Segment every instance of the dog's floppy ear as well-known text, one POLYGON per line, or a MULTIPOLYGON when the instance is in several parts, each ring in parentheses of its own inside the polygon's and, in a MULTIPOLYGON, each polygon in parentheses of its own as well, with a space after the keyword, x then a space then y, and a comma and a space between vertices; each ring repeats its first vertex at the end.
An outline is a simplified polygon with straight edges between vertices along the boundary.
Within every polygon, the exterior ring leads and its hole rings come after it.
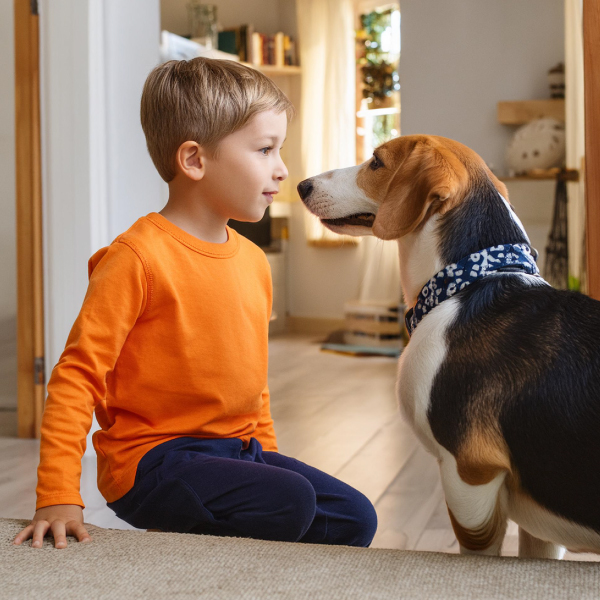
POLYGON ((419 141, 410 153, 397 168, 390 182, 378 211, 373 227, 373 235, 384 240, 398 239, 415 230, 421 225, 427 215, 435 211, 446 212, 455 206, 463 196, 467 186, 468 176, 466 168, 453 152, 442 145, 419 141))

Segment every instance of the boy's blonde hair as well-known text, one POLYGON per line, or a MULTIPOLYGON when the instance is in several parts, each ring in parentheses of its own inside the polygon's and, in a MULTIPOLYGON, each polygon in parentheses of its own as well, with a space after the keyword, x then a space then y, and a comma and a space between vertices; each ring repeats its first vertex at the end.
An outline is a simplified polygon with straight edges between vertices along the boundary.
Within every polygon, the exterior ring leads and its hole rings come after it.
POLYGON ((141 121, 150 155, 161 177, 168 183, 175 177, 175 159, 177 148, 186 141, 194 141, 206 149, 211 157, 216 158, 220 140, 244 126, 254 114, 272 109, 278 113, 286 110, 288 121, 294 116, 294 108, 288 98, 267 76, 256 70, 232 61, 199 57, 190 60, 170 61, 156 67, 149 75, 145 83, 141 100, 141 121))

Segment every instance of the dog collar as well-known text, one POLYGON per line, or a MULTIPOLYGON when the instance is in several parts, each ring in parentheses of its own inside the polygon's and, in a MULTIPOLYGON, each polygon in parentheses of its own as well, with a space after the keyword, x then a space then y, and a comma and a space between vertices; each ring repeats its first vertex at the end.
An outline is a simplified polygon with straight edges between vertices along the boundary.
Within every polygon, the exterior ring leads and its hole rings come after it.
POLYGON ((454 295, 475 281, 493 272, 501 270, 519 272, 539 276, 539 270, 532 255, 530 247, 526 244, 504 244, 481 250, 445 267, 432 277, 422 289, 415 305, 406 313, 405 320, 407 330, 410 336, 424 316, 440 303, 454 295))

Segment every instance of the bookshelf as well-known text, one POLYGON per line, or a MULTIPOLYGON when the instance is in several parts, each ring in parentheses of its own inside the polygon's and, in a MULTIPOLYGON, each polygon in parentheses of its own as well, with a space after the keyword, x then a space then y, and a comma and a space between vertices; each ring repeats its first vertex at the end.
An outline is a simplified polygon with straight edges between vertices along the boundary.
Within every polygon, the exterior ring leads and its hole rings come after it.
POLYGON ((299 75, 303 72, 300 66, 287 66, 265 65, 256 65, 246 62, 242 62, 243 65, 256 69, 269 76, 276 76, 299 75))
POLYGON ((236 54, 244 65, 258 69, 266 74, 281 75, 286 75, 299 73, 297 48, 295 38, 281 31, 274 34, 266 34, 256 31, 253 24, 245 24, 235 27, 231 27, 219 32, 218 43, 219 50, 231 54, 236 54))

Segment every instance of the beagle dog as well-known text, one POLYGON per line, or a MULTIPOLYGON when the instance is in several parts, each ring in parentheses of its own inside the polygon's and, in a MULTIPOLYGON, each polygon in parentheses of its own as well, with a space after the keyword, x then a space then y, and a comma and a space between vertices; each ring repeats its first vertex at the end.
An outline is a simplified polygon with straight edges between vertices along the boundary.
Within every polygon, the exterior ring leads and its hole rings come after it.
POLYGON ((406 319, 411 338, 399 361, 397 390, 400 406, 422 443, 437 458, 451 522, 462 552, 499 555, 508 518, 519 524, 519 556, 560 558, 565 548, 578 552, 600 552, 600 303, 579 293, 554 289, 540 277, 528 236, 508 201, 507 190, 475 152, 455 141, 438 136, 417 135, 395 138, 377 148, 372 158, 358 166, 330 171, 302 181, 297 189, 306 207, 334 232, 359 236, 372 234, 383 240, 398 240, 401 282, 409 312, 406 319))

